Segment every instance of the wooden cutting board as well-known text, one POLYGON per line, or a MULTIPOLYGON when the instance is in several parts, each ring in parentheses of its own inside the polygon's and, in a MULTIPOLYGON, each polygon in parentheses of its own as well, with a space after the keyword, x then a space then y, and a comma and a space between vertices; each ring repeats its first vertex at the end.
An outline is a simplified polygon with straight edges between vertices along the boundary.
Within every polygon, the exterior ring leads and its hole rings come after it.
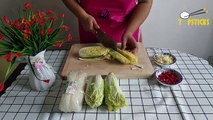
POLYGON ((106 75, 110 72, 114 72, 117 77, 120 78, 147 78, 151 76, 154 72, 154 70, 146 51, 145 50, 142 43, 138 43, 139 47, 139 50, 137 55, 138 57, 138 64, 143 66, 143 68, 139 70, 134 70, 131 68, 136 66, 132 65, 125 65, 118 62, 114 60, 110 60, 92 61, 84 61, 77 59, 79 58, 78 53, 79 49, 83 47, 89 46, 100 45, 98 44, 73 44, 70 50, 69 51, 67 58, 62 71, 61 75, 63 79, 66 79, 66 77, 69 71, 83 71, 87 73, 89 75, 95 75, 99 74, 102 75, 106 75))

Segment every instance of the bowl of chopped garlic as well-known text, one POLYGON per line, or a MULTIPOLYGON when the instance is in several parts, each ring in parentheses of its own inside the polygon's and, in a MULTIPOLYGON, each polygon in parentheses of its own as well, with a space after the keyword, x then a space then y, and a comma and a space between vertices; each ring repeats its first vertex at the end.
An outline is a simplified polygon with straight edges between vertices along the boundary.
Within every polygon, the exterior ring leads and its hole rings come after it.
POLYGON ((176 62, 176 57, 173 55, 169 53, 157 53, 159 54, 155 54, 153 57, 155 63, 160 66, 165 67, 172 65, 176 62))

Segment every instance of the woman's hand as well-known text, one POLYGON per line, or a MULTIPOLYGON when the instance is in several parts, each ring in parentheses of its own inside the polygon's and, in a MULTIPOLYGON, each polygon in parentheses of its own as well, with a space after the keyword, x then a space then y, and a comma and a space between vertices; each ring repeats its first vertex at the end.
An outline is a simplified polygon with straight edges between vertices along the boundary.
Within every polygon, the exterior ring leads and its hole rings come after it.
POLYGON ((85 31, 92 32, 94 34, 96 34, 96 29, 100 29, 100 28, 94 17, 90 15, 87 15, 79 19, 85 31))
POLYGON ((131 33, 124 33, 123 38, 122 36, 122 41, 121 45, 122 49, 128 50, 129 51, 135 54, 138 52, 138 47, 137 43, 135 39, 131 33))

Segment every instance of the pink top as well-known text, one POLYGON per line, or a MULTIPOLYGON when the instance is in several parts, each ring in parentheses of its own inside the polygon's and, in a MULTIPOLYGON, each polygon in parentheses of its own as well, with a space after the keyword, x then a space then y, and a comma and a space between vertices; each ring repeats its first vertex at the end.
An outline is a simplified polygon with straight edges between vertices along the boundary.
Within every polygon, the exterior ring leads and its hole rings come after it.
MULTIPOLYGON (((93 16, 95 18, 99 25, 101 30, 105 32, 106 34, 112 38, 117 42, 121 42, 122 36, 124 32, 127 27, 128 23, 128 17, 129 19, 131 13, 136 5, 136 4, 135 0, 112 0, 114 1, 108 0, 81 0, 80 3, 86 12, 93 16)), ((89 32, 84 31, 81 25, 82 24, 79 24, 79 28, 80 40, 81 43, 94 43, 98 42, 98 41, 95 35, 89 32)), ((135 39, 138 41, 138 37, 139 29, 137 29, 134 34, 135 39)))

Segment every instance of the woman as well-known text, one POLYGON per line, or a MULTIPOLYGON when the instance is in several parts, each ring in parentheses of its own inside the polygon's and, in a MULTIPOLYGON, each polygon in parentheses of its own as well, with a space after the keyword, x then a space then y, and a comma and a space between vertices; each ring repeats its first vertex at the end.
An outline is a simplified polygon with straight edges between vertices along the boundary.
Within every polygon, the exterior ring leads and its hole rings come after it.
POLYGON ((135 2, 135 0, 112 0, 114 1, 108 0, 80 0, 80 2, 77 1, 79 0, 63 0, 64 4, 78 17, 79 21, 79 28, 80 42, 83 43, 89 43, 98 42, 96 36, 96 29, 100 29, 117 42, 121 42, 122 48, 122 49, 126 49, 134 53, 136 53, 138 49, 137 42, 139 38, 139 29, 140 25, 144 22, 148 15, 152 5, 152 0, 138 0, 138 3, 135 2))

